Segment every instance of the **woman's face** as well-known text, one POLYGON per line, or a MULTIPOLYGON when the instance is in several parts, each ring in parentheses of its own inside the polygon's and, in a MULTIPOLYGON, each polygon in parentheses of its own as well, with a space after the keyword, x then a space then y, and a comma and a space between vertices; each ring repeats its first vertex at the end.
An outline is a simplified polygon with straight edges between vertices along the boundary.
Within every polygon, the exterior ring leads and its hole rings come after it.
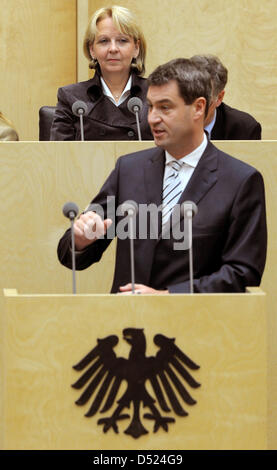
POLYGON ((97 27, 98 31, 95 37, 94 43, 90 47, 90 52, 92 57, 98 60, 102 75, 104 76, 111 73, 125 73, 129 75, 132 59, 137 57, 139 53, 139 44, 134 42, 133 38, 120 32, 115 26, 111 18, 109 17, 98 22, 97 27))

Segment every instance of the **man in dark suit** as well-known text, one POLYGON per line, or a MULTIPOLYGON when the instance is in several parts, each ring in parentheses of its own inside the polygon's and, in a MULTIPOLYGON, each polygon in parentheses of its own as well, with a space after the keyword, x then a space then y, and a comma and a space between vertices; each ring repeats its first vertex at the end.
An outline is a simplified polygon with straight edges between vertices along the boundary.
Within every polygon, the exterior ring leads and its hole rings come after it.
MULTIPOLYGON (((252 167, 220 151, 209 142, 203 130, 205 116, 211 94, 211 84, 208 73, 198 68, 190 59, 176 59, 157 68, 149 77, 148 103, 149 107, 148 119, 157 147, 118 158, 115 168, 88 209, 74 224, 77 254, 76 269, 84 269, 99 260, 113 237, 109 231, 118 233, 116 262, 112 292, 131 293, 129 242, 122 230, 124 218, 118 214, 109 217, 109 200, 113 200, 116 211, 126 200, 135 200, 139 208, 136 221, 137 237, 134 241, 136 282, 135 291, 141 293, 176 293, 189 292, 189 261, 188 252, 176 249, 176 243, 179 239, 171 224, 172 216, 171 210, 176 209, 181 202, 188 200, 194 201, 198 207, 198 212, 193 219, 194 273, 194 292, 243 292, 246 286, 259 286, 264 267, 266 252, 266 228, 264 190, 262 176, 252 167), (159 208, 157 219, 150 220, 148 227, 156 223, 156 237, 141 233, 141 210, 150 204, 155 208, 159 208), (103 211, 102 217, 94 211, 97 204, 103 211)), ((60 261, 67 267, 71 267, 70 231, 67 231, 59 243, 58 252, 60 261)), ((184 221, 181 216, 180 233, 185 236, 184 221)))
POLYGON ((212 140, 261 140, 261 125, 249 114, 231 107, 223 102, 228 76, 228 72, 226 68, 216 56, 210 55, 194 55, 191 59, 200 67, 209 72, 212 82, 212 97, 208 113, 205 122, 205 128, 212 140))

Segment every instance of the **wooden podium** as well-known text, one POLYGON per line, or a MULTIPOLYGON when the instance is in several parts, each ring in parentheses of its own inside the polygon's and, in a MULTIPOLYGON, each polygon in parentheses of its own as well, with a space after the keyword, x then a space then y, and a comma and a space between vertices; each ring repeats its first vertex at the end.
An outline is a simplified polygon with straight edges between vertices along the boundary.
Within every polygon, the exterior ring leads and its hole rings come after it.
MULTIPOLYGON (((1 449, 99 449, 104 450, 135 449, 263 449, 276 448, 276 376, 270 344, 276 334, 276 323, 270 313, 266 311, 266 295, 257 288, 246 294, 139 296, 93 295, 18 295, 16 290, 5 289, 3 298, 4 308, 1 314, 1 449), (112 429, 103 434, 103 426, 97 424, 98 419, 112 415, 111 411, 85 418, 90 403, 80 407, 75 404, 82 392, 71 387, 80 377, 81 373, 71 368, 96 346, 98 338, 116 335, 119 341, 114 350, 117 356, 128 358, 130 346, 123 338, 122 331, 126 328, 142 328, 147 341, 146 356, 156 356, 158 348, 152 340, 158 333, 175 340, 175 345, 200 367, 196 370, 187 370, 201 386, 193 389, 185 382, 185 387, 197 403, 193 405, 182 404, 188 416, 177 416, 173 411, 162 414, 175 418, 175 423, 169 423, 168 432, 161 429, 153 433, 153 421, 143 418, 148 408, 140 409, 141 420, 148 433, 136 439, 124 433, 128 424, 128 420, 119 421, 119 434, 112 429)), ((122 383, 117 399, 121 397, 127 385, 122 383)), ((154 399, 153 389, 147 383, 147 389, 154 399)))

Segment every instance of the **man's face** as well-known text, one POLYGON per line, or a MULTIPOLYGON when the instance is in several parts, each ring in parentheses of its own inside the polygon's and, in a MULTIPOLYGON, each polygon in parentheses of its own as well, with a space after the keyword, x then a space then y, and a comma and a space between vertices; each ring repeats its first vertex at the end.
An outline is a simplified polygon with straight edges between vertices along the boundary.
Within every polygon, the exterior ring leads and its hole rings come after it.
POLYGON ((186 150, 184 151, 195 131, 195 110, 196 112, 195 102, 190 105, 186 105, 183 98, 180 96, 177 82, 173 80, 166 84, 159 86, 150 86, 148 90, 147 97, 149 107, 148 116, 148 120, 156 145, 161 147, 169 152, 175 158, 181 157, 186 154, 186 150))

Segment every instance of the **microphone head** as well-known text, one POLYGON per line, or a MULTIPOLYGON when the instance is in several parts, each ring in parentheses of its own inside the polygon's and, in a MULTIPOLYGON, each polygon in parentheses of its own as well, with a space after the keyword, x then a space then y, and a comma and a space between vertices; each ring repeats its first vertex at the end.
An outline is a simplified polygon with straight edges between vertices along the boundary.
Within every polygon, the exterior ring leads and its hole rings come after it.
POLYGON ((181 215, 185 217, 194 217, 198 212, 198 208, 196 204, 192 201, 186 201, 181 204, 181 215))
POLYGON ((73 202, 67 202, 63 207, 63 212, 64 216, 70 219, 71 220, 75 218, 78 214, 79 210, 78 206, 73 202))
POLYGON ((141 99, 137 97, 133 97, 128 101, 127 106, 129 111, 135 114, 137 112, 141 111, 143 104, 141 99))
POLYGON ((88 108, 86 103, 82 101, 78 100, 74 102, 72 106, 72 110, 73 114, 79 117, 81 115, 86 116, 87 114, 88 108))
POLYGON ((124 213, 128 212, 128 216, 135 216, 138 212, 138 206, 136 202, 131 200, 127 200, 129 201, 125 201, 122 205, 121 203, 121 212, 124 213))

